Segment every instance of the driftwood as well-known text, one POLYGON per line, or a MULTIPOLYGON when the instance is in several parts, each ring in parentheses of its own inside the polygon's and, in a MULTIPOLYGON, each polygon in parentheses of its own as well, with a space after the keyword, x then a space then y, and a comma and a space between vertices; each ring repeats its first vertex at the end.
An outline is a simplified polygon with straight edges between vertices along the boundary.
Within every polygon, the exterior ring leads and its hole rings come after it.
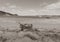
POLYGON ((32 30, 33 25, 31 24, 20 24, 21 31, 26 30, 24 29, 28 30, 32 30))

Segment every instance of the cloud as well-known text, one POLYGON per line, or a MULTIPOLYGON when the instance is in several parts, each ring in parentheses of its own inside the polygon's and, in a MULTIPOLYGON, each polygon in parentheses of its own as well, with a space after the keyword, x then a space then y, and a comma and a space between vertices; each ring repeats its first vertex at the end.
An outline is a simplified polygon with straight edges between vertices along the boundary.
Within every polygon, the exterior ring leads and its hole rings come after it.
POLYGON ((35 10, 31 9, 27 11, 33 12, 37 12, 35 10))
POLYGON ((30 16, 34 15, 34 16, 38 14, 34 9, 24 10, 22 8, 12 4, 8 3, 6 3, 4 7, 3 5, 0 9, 0 10, 8 12, 14 14, 23 15, 21 16, 30 15, 30 16))
MULTIPOLYGON (((60 15, 60 2, 55 3, 51 4, 50 4, 42 8, 41 7, 39 11, 33 10, 35 9, 24 10, 20 7, 9 3, 6 3, 4 7, 3 5, 0 9, 1 10, 14 14, 16 14, 24 16, 28 15, 32 16, 39 15, 60 15)), ((46 5, 47 3, 44 4, 43 2, 43 5, 46 5)), ((41 6, 42 6, 42 5, 41 4, 41 6)))
POLYGON ((56 2, 58 3, 54 3, 49 5, 44 8, 46 9, 55 9, 60 8, 60 2, 56 2))
POLYGON ((23 9, 19 7, 15 6, 17 5, 12 5, 9 3, 5 4, 7 5, 1 7, 0 10, 8 12, 14 14, 19 14, 23 9))
MULTIPOLYGON (((1 6, 0 9, 0 10, 8 12, 13 14, 17 14, 23 16, 29 15, 29 16, 42 15, 60 15, 60 2, 56 2, 58 3, 55 3, 48 5, 43 8, 39 8, 41 9, 39 11, 33 10, 35 9, 24 10, 20 7, 9 3, 6 3, 5 6, 1 6)), ((46 2, 46 4, 47 4, 47 3, 46 2)))
POLYGON ((58 3, 54 3, 46 6, 42 9, 40 9, 39 13, 42 15, 60 15, 60 2, 56 2, 58 3))
POLYGON ((25 15, 30 16, 35 16, 39 14, 33 9, 29 9, 31 10, 24 10, 21 12, 22 13, 18 15, 22 15, 21 14, 24 16, 27 16, 25 15))

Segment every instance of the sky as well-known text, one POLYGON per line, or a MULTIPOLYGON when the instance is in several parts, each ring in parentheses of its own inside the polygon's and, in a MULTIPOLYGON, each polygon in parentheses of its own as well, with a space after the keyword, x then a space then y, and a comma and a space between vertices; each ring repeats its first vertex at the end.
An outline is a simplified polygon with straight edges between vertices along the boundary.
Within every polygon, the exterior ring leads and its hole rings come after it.
POLYGON ((13 14, 24 15, 24 16, 27 15, 32 15, 30 16, 35 15, 60 15, 60 0, 0 0, 0 9, 1 11, 5 11, 13 14))

